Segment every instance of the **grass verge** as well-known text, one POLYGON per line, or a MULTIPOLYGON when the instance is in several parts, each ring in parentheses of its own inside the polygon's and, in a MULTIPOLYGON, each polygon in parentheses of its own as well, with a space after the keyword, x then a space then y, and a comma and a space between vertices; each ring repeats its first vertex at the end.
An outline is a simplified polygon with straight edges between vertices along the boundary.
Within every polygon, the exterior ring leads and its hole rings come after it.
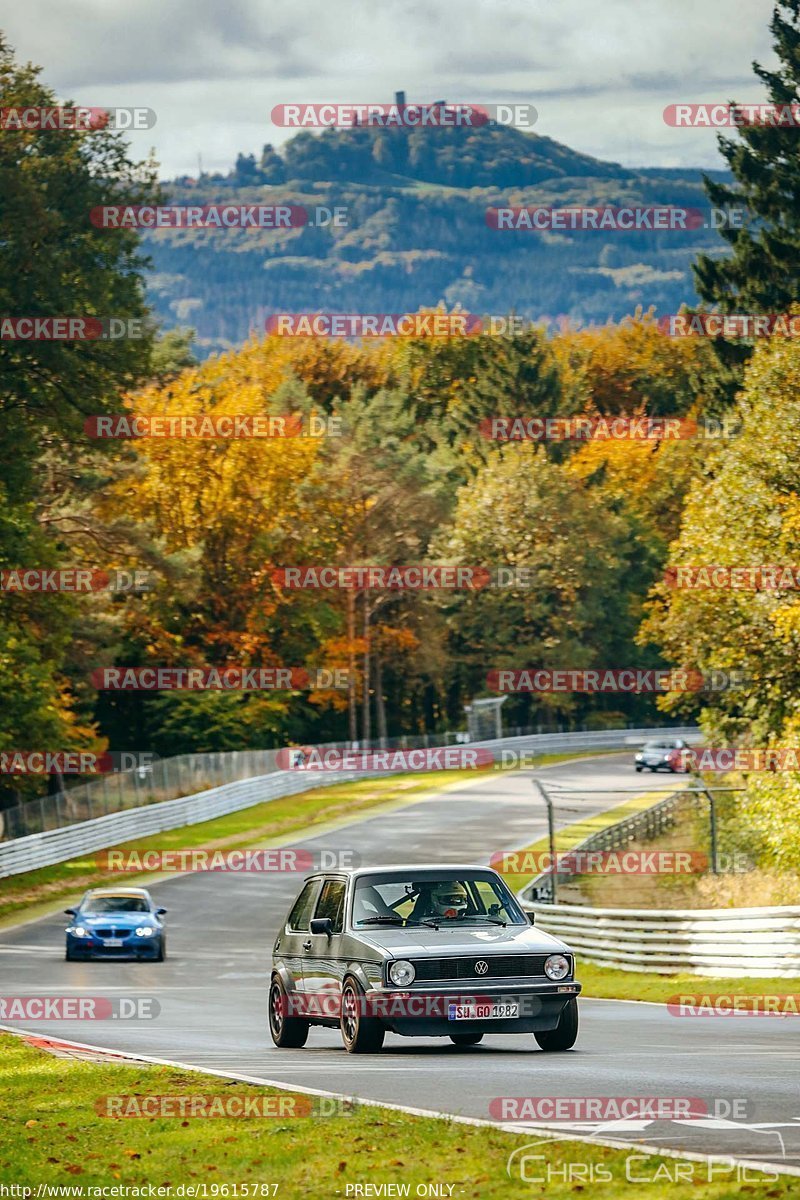
POLYGON ((578 959, 576 975, 583 985, 582 997, 648 1001, 665 1003, 678 995, 728 996, 795 995, 800 994, 800 978, 739 978, 709 977, 686 973, 661 975, 650 972, 631 972, 586 962, 578 959))
MULTIPOLYGON (((55 1057, 11 1035, 0 1035, 0 1088, 6 1100, 0 1112, 0 1182, 21 1187, 74 1186, 77 1191, 61 1195, 90 1196, 90 1186, 169 1187, 163 1196, 231 1197, 276 1195, 282 1200, 304 1200, 353 1195, 352 1184, 402 1184, 415 1196, 418 1184, 439 1185, 438 1195, 506 1200, 542 1195, 545 1188, 507 1175, 506 1164, 512 1151, 537 1141, 537 1134, 511 1135, 500 1129, 477 1127, 371 1107, 357 1107, 345 1115, 230 1118, 138 1117, 129 1119, 97 1115, 109 1096, 126 1098, 141 1108, 146 1097, 200 1095, 230 1102, 233 1096, 289 1098, 291 1094, 165 1067, 89 1063, 55 1057)), ((551 1179, 545 1187, 549 1200, 572 1200, 590 1178, 602 1183, 603 1200, 629 1200, 631 1183, 626 1176, 627 1151, 565 1141, 539 1143, 529 1153, 542 1156, 528 1170, 551 1179)), ((709 1165, 636 1154, 634 1179, 647 1179, 649 1200, 724 1200, 741 1194, 732 1169, 708 1182, 709 1165)), ((796 1195, 797 1180, 749 1172, 746 1191, 774 1198, 796 1195)), ((297 1104, 305 1109, 313 1098, 297 1096, 297 1104)))
MULTIPOLYGON (((119 844, 108 849, 165 850, 198 848, 241 849, 284 839, 294 834, 309 836, 322 825, 358 817, 377 807, 421 799, 424 795, 484 780, 490 772, 462 770, 395 775, 340 784, 257 804, 219 818, 119 844)), ((66 901, 84 889, 105 882, 146 883, 156 877, 142 873, 134 878, 103 870, 94 857, 88 855, 0 880, 0 928, 21 917, 33 919, 54 909, 60 900, 66 901)), ((587 756, 585 751, 537 756, 536 765, 546 766, 587 756)))

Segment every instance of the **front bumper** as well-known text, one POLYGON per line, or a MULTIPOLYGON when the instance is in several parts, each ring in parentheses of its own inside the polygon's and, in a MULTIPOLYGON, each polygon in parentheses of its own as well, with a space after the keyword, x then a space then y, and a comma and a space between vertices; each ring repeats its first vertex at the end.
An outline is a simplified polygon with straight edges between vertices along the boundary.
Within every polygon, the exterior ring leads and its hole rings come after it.
POLYGON ((70 955, 76 958, 93 959, 97 958, 120 959, 144 959, 153 960, 157 959, 161 948, 161 936, 142 938, 134 936, 122 939, 122 945, 115 947, 103 945, 103 940, 95 937, 81 938, 67 933, 66 938, 66 948, 70 955))
POLYGON ((489 984, 470 989, 461 984, 451 987, 443 986, 402 989, 378 987, 366 993, 367 1014, 378 1018, 387 1029, 402 1036, 446 1036, 456 1033, 532 1033, 556 1029, 566 1003, 581 993, 581 985, 573 980, 561 983, 531 984, 489 984), (450 1020, 448 1014, 450 1005, 457 1003, 508 1003, 514 1001, 519 1003, 519 1016, 514 1018, 485 1018, 450 1020))

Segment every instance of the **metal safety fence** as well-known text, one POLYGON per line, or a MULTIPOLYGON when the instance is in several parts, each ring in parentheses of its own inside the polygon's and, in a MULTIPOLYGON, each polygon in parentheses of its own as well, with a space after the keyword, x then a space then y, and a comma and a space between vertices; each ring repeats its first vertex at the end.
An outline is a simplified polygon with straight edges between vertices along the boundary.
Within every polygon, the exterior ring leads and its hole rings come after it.
POLYGON ((714 817, 714 794, 744 789, 703 787, 692 781, 690 786, 671 791, 652 804, 581 838, 581 819, 562 791, 539 782, 535 785, 549 806, 549 825, 555 846, 559 827, 568 826, 571 848, 549 854, 549 866, 518 892, 523 905, 545 931, 564 940, 580 960, 625 970, 669 974, 684 972, 716 977, 792 978, 800 975, 800 907, 786 906, 720 908, 637 906, 637 900, 678 894, 687 877, 672 873, 685 863, 693 880, 699 875, 752 870, 747 855, 721 855, 718 851, 714 817), (625 907, 598 904, 595 896, 620 895, 625 907))
MULTIPOLYGON (((87 798, 82 787, 63 794, 59 806, 41 809, 37 828, 19 832, 25 825, 10 826, 17 831, 0 843, 0 877, 60 862, 80 854, 119 844, 132 836, 142 836, 196 823, 281 796, 367 777, 369 772, 359 771, 357 777, 339 771, 330 773, 283 770, 276 765, 277 750, 210 755, 188 755, 156 762, 152 776, 135 783, 120 774, 85 786, 93 790, 87 798), (107 782, 112 790, 104 795, 103 787, 107 782), (80 793, 73 801, 70 793, 80 793), (49 824, 59 818, 62 824, 49 824)), ((496 760, 561 751, 629 748, 650 736, 650 729, 531 735, 472 744, 490 749, 496 760)), ((696 728, 677 728, 670 732, 692 740, 700 736, 696 728)))
POLYGON ((773 978, 800 977, 800 906, 717 909, 661 909, 639 910, 536 903, 525 906, 535 915, 536 924, 549 933, 564 940, 580 960, 631 971, 671 974, 689 972, 703 976, 773 978))

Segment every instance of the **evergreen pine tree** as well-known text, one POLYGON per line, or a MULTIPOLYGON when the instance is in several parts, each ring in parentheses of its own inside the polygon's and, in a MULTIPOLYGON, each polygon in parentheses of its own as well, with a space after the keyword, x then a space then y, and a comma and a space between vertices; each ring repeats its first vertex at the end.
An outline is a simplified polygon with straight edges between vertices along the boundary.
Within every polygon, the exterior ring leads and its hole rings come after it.
POLYGON ((725 209, 747 209, 742 228, 724 227, 720 234, 733 250, 728 258, 700 255, 694 268, 698 293, 703 300, 727 312, 781 312, 800 299, 800 132, 796 123, 800 111, 800 0, 777 0, 770 26, 779 62, 775 70, 767 70, 755 62, 752 69, 766 86, 770 102, 779 108, 789 106, 794 119, 782 124, 752 123, 738 127, 738 138, 719 137, 719 145, 735 179, 730 185, 704 177, 705 190, 713 206, 725 209))

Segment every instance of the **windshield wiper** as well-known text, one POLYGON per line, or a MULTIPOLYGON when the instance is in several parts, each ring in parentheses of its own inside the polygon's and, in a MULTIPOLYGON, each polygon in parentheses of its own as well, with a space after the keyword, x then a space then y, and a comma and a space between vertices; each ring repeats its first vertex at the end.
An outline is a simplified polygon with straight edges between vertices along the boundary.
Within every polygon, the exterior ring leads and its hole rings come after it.
POLYGON ((433 918, 409 923, 428 926, 437 930, 441 928, 460 928, 472 922, 489 923, 505 927, 509 923, 500 919, 486 916, 474 915, 463 918, 443 918, 439 919, 433 918))
POLYGON ((357 922, 358 926, 365 925, 385 923, 400 924, 406 924, 405 919, 399 915, 383 915, 364 919, 357 922))
POLYGON ((356 922, 359 926, 384 923, 399 924, 405 927, 413 927, 426 926, 437 929, 440 927, 438 922, 434 919, 424 919, 414 921, 399 915, 394 916, 388 915, 371 917, 356 922))

